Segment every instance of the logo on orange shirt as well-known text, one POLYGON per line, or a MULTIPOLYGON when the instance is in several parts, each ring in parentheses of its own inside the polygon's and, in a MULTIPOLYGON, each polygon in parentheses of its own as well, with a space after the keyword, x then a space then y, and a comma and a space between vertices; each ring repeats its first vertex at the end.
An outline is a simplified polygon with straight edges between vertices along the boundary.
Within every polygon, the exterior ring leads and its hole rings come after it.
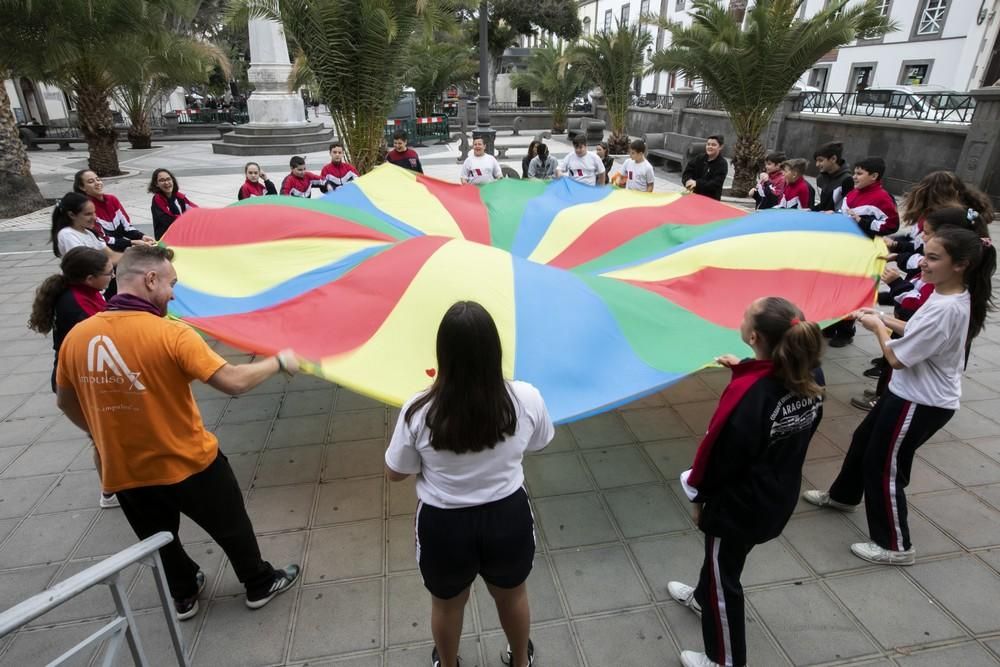
MULTIPOLYGON (((145 391, 145 387, 139 380, 140 372, 134 372, 130 370, 111 339, 103 335, 97 335, 91 339, 88 345, 87 364, 88 373, 111 373, 116 377, 110 381, 120 383, 129 382, 135 391, 145 391)), ((87 378, 87 381, 94 383, 108 383, 108 378, 101 382, 95 378, 87 378)))

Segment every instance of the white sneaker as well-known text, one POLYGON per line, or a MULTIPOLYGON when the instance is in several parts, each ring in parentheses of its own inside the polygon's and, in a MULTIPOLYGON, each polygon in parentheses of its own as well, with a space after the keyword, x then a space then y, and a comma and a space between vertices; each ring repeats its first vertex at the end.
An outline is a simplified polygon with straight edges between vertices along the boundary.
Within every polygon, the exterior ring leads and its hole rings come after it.
POLYGON ((675 581, 670 581, 667 585, 668 592, 675 601, 689 608, 697 614, 701 613, 700 605, 694 597, 695 588, 681 582, 675 581))
POLYGON ((868 542, 866 543, 856 543, 851 545, 851 550, 853 554, 862 559, 872 563, 889 565, 906 566, 913 565, 915 561, 915 549, 911 547, 909 550, 899 551, 887 550, 874 543, 868 542))
POLYGON ((814 489, 805 491, 802 495, 803 500, 809 503, 820 507, 829 508, 845 512, 853 512, 857 510, 857 505, 852 505, 832 500, 828 492, 814 489))
POLYGON ((719 664, 709 659, 705 653, 685 650, 681 652, 680 657, 681 662, 684 667, 720 667, 719 664))
POLYGON ((120 507, 120 504, 115 494, 105 494, 102 492, 100 496, 99 504, 100 508, 104 509, 120 507))

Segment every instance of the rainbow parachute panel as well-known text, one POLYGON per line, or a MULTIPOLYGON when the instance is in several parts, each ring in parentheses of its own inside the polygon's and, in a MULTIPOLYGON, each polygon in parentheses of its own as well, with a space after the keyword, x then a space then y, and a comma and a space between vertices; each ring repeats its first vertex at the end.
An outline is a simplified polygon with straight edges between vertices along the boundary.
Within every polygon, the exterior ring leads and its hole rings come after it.
POLYGON ((585 186, 565 178, 547 182, 506 179, 480 187, 450 183, 386 165, 320 199, 260 196, 220 209, 192 208, 171 227, 163 240, 175 250, 179 280, 170 314, 235 347, 266 354, 289 346, 316 365, 313 372, 365 395, 396 405, 428 386, 435 373, 435 334, 444 312, 457 300, 477 300, 493 314, 503 342, 505 375, 537 385, 556 421, 564 422, 599 413, 662 388, 711 363, 718 354, 747 352, 738 331, 746 306, 760 296, 781 295, 797 303, 811 320, 830 322, 872 301, 885 245, 868 239, 847 216, 783 210, 753 213, 697 195, 654 194, 585 186))

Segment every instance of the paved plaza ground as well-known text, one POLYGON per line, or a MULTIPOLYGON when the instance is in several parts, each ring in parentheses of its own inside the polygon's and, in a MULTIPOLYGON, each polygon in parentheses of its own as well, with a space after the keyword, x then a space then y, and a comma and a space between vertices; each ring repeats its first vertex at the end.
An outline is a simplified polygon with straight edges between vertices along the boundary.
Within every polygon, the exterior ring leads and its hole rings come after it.
MULTIPOLYGON (((397 411, 315 378, 273 378, 245 396, 232 399, 199 384, 195 390, 205 421, 217 434, 243 488, 264 555, 276 565, 299 561, 304 573, 294 588, 255 613, 245 609, 240 587, 220 549, 188 521, 180 535, 209 578, 198 617, 181 625, 194 665, 335 665, 355 667, 429 665, 429 599, 414 564, 413 481, 390 485, 383 477, 382 457, 397 411)), ((753 666, 814 665, 980 666, 1000 664, 1000 322, 993 320, 972 350, 960 413, 917 456, 909 492, 917 565, 896 570, 870 565, 851 555, 848 546, 866 537, 864 512, 844 516, 801 504, 781 537, 752 551, 743 579, 748 595, 749 660, 753 666)), ((702 648, 698 618, 666 595, 667 580, 695 581, 701 561, 701 541, 676 480, 691 458, 729 373, 707 370, 623 409, 561 427, 553 444, 524 462, 538 526, 538 556, 529 584, 539 667, 647 667, 677 664, 680 648, 702 648)), ((34 288, 58 266, 47 245, 48 211, 0 223, 0 284, 0 609, 6 608, 136 541, 119 509, 98 510, 98 484, 87 442, 58 412, 49 385, 51 342, 24 327, 34 288)), ((199 205, 227 205, 241 182, 242 158, 212 155, 209 144, 194 142, 121 153, 124 168, 138 173, 106 184, 143 226, 149 227, 148 173, 157 166, 172 168, 186 193, 199 205)), ((824 368, 830 384, 823 422, 810 448, 802 485, 823 488, 833 479, 861 413, 847 402, 871 383, 860 375, 878 350, 873 337, 861 334, 849 348, 827 350, 824 368)), ((108 620, 114 609, 109 592, 101 586, 0 640, 0 666, 43 665, 108 620)), ((468 605, 461 656, 468 667, 496 665, 505 642, 487 591, 478 583, 468 605)), ((127 574, 140 632, 156 666, 169 665, 168 641, 149 572, 134 569, 127 574)), ((70 189, 69 175, 86 164, 85 151, 32 153, 34 171, 46 196, 55 197, 70 189)), ((458 180, 454 145, 421 149, 429 174, 458 180)), ((260 160, 276 182, 288 168, 286 157, 260 160)), ((657 169, 657 190, 680 189, 677 176, 657 169)), ((240 351, 218 347, 231 362, 248 360, 240 351)), ((318 171, 326 154, 311 154, 308 166, 318 171)), ((118 664, 132 664, 125 650, 118 664)))

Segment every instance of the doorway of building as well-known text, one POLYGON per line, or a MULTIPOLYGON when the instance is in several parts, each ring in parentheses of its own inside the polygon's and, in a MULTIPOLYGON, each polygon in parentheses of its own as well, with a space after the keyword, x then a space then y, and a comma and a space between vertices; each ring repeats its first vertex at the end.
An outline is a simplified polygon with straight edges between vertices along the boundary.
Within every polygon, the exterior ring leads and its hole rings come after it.
POLYGON ((847 92, 858 92, 866 89, 871 86, 874 67, 873 65, 853 66, 850 82, 850 90, 847 92))
POLYGON ((530 90, 523 88, 517 88, 516 91, 517 107, 531 107, 531 97, 530 90))
POLYGON ((998 28, 997 35, 995 36, 992 49, 980 86, 991 86, 1000 82, 1000 28, 998 28))

